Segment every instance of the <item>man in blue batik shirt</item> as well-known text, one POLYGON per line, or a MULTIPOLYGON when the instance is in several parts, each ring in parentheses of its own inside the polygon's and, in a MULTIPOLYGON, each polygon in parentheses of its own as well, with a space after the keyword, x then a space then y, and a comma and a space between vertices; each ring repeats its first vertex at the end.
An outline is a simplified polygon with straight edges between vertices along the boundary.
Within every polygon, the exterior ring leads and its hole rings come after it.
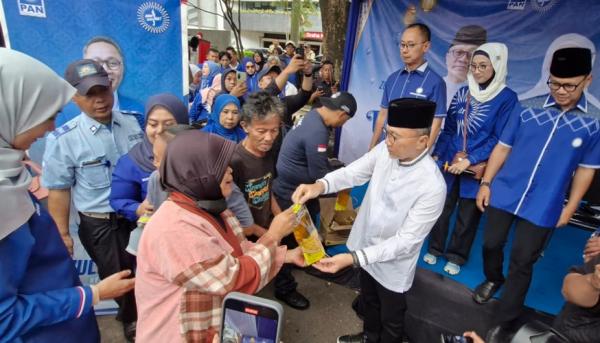
MULTIPOLYGON (((43 165, 42 184, 49 189, 48 209, 57 226, 62 238, 70 253, 73 254, 73 241, 69 233, 69 216, 71 200, 78 212, 81 221, 79 227, 79 237, 83 246, 97 266, 101 280, 116 272, 126 269, 134 270, 134 257, 125 252, 132 227, 127 219, 116 215, 109 203, 112 170, 121 156, 127 153, 132 147, 143 139, 143 134, 134 116, 123 114, 113 109, 113 92, 108 74, 98 62, 88 59, 72 62, 65 73, 65 79, 78 90, 72 100, 81 108, 81 113, 48 136, 43 165)), ((135 323, 137 316, 134 293, 131 291, 116 300, 119 306, 117 318, 123 322, 126 338, 131 341, 135 335, 135 323)))
POLYGON ((566 225, 592 182, 595 170, 600 168, 600 110, 587 102, 584 91, 591 84, 591 50, 583 48, 565 48, 556 51, 553 56, 548 83, 550 94, 525 100, 513 112, 499 140, 490 157, 477 197, 477 205, 482 210, 486 210, 488 218, 484 233, 483 249, 485 281, 475 289, 473 297, 477 303, 487 302, 503 283, 504 289, 500 302, 497 325, 488 334, 489 338, 500 338, 512 332, 515 320, 520 314, 532 277, 533 265, 539 257, 552 229, 566 225), (508 275, 505 280, 503 274, 503 248, 506 242, 509 229, 516 220, 516 226, 510 259, 508 275), (562 207, 568 191, 568 203, 562 207))
POLYGON ((400 47, 401 58, 405 66, 390 75, 384 85, 380 111, 376 121, 373 135, 369 146, 370 150, 381 141, 383 128, 387 120, 389 101, 400 98, 414 98, 436 102, 435 115, 428 144, 429 148, 433 147, 439 133, 443 119, 446 115, 446 85, 443 79, 431 69, 424 57, 430 46, 431 34, 430 30, 425 24, 416 23, 407 26, 401 36, 400 47))

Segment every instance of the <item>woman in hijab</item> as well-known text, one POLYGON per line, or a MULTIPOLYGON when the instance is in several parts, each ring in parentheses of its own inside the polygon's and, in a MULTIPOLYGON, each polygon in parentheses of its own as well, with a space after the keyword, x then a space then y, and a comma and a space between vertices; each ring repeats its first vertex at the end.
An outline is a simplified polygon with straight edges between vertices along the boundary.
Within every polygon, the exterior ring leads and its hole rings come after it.
POLYGON ((202 72, 202 78, 200 86, 200 90, 204 89, 211 86, 214 79, 220 72, 221 66, 213 61, 207 61, 203 63, 202 72))
POLYGON ((258 67, 252 58, 247 57, 242 60, 242 64, 247 75, 246 80, 246 84, 248 90, 246 94, 247 95, 254 92, 259 90, 258 83, 258 67))
POLYGON ((208 124, 202 129, 204 131, 218 135, 235 142, 238 143, 244 139, 246 135, 240 124, 241 114, 241 107, 238 98, 228 94, 222 94, 216 97, 212 112, 208 124))
POLYGON ((508 118, 518 101, 516 93, 506 86, 508 50, 503 43, 486 43, 476 49, 471 60, 468 75, 468 85, 458 90, 454 97, 448 110, 444 128, 432 154, 441 165, 447 162, 449 166, 444 174, 448 188, 445 206, 442 214, 433 228, 430 236, 428 253, 424 257, 425 262, 435 265, 438 256, 444 255, 448 261, 443 269, 453 276, 460 272, 460 268, 468 259, 472 243, 475 236, 481 215, 475 204, 475 200, 479 185, 479 181, 464 172, 471 166, 486 162, 498 140, 508 118), (444 250, 449 226, 449 219, 458 202, 458 213, 455 228, 448 247, 444 250))
POLYGON ((147 182, 150 175, 156 168, 153 163, 153 145, 157 137, 169 127, 179 124, 187 124, 188 118, 187 108, 182 101, 172 94, 162 93, 149 98, 146 104, 145 115, 146 120, 144 140, 133 147, 129 152, 120 158, 113 172, 111 191, 109 199, 111 206, 117 214, 122 215, 130 221, 134 222, 145 213, 152 213, 153 207, 145 200, 147 192, 147 182))
POLYGON ((102 299, 109 299, 123 294, 133 288, 134 279, 125 279, 131 271, 119 272, 92 286, 81 286, 77 271, 52 219, 48 213, 28 192, 31 177, 22 164, 25 152, 35 140, 54 128, 54 119, 63 106, 69 102, 76 90, 42 63, 24 54, 0 47, 0 92, 2 100, 0 104, 0 198, 3 202, 0 208, 0 272, 0 340, 10 342, 101 342, 92 306, 102 299))
POLYGON ((242 106, 244 102, 244 97, 248 92, 248 87, 247 82, 238 82, 237 75, 238 71, 234 69, 226 69, 221 76, 221 92, 217 95, 224 94, 229 94, 233 96, 237 97, 242 106))
POLYGON ((255 64, 257 67, 256 73, 260 72, 262 69, 265 63, 266 63, 264 55, 259 51, 256 51, 253 56, 253 57, 255 64))
POLYGON ((254 244, 245 239, 238 221, 227 208, 224 199, 231 192, 233 180, 229 164, 236 145, 232 142, 217 136, 195 130, 180 134, 168 145, 160 169, 161 184, 170 194, 168 198, 155 213, 143 232, 139 247, 136 292, 136 299, 138 307, 137 338, 140 342, 170 342, 179 337, 184 341, 211 342, 220 329, 222 299, 230 292, 235 291, 251 294, 256 293, 274 277, 284 262, 303 266, 304 262, 300 249, 288 250, 279 246, 280 239, 292 231, 295 218, 290 208, 275 217, 268 231, 254 244))

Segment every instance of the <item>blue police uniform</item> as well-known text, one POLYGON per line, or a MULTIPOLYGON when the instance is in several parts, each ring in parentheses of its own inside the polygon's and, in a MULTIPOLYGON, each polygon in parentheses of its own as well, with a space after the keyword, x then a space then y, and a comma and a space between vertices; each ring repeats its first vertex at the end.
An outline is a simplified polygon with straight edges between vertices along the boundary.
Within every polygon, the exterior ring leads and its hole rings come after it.
POLYGON ((78 274, 52 219, 32 196, 36 211, 25 224, 0 241, 0 306, 0 342, 100 342, 100 336, 92 306, 93 300, 92 289, 88 286, 82 286, 78 274))
MULTIPOLYGON (((467 123, 466 146, 467 157, 472 165, 487 161, 503 130, 508 119, 514 108, 519 103, 515 92, 506 87, 492 99, 483 103, 470 96, 468 87, 463 87, 457 91, 451 103, 445 122, 444 128, 439 137, 432 155, 438 157, 438 162, 441 166, 446 162, 451 163, 456 153, 463 150, 464 140, 464 119, 467 100, 470 98, 467 123)), ((447 189, 447 197, 442 214, 434 226, 430 234, 428 253, 435 256, 445 255, 448 261, 458 265, 463 265, 468 259, 473 241, 475 237, 481 214, 474 201, 479 188, 479 182, 468 175, 456 175, 449 173, 444 173, 447 189), (458 208, 456 224, 447 247, 445 249, 450 223, 450 218, 458 202, 458 208)))
POLYGON ((117 111, 113 111, 112 122, 108 126, 100 123, 86 115, 79 115, 49 135, 47 139, 44 161, 42 181, 43 185, 49 189, 64 189, 71 188, 73 202, 78 211, 83 212, 109 213, 114 211, 109 203, 109 199, 112 171, 119 158, 128 152, 132 147, 143 139, 143 134, 134 116, 125 115, 117 111))
POLYGON ((444 80, 429 67, 427 61, 415 70, 409 71, 405 68, 400 69, 390 75, 385 83, 381 103, 381 107, 387 109, 390 101, 400 98, 414 98, 432 101, 436 103, 435 117, 446 117, 446 86, 444 80))
POLYGON ((573 173, 579 167, 600 169, 600 110, 587 102, 583 94, 576 106, 565 112, 557 105, 552 96, 541 96, 526 100, 514 109, 498 142, 512 149, 491 184, 490 206, 486 211, 488 218, 484 233, 483 255, 484 259, 484 272, 487 280, 497 284, 503 283, 503 250, 512 222, 516 221, 515 235, 511 252, 509 270, 501 300, 497 318, 501 322, 508 322, 516 318, 521 310, 531 281, 534 264, 542 252, 551 230, 558 222, 573 173))
MULTIPOLYGON (((112 171, 119 158, 127 152, 144 137, 135 117, 113 110, 110 125, 102 124, 83 113, 48 135, 44 158, 42 184, 49 189, 70 189, 72 201, 80 216, 79 237, 83 246, 97 266, 101 280, 116 272, 126 269, 134 270, 135 259, 124 250, 127 246, 132 225, 129 221, 115 214, 109 202, 112 171)), ((117 318, 127 324, 135 322, 137 317, 134 292, 129 292, 116 299, 119 306, 117 318)))
POLYGON ((138 217, 136 211, 140 204, 145 199, 147 194, 148 182, 151 172, 146 172, 135 162, 131 158, 129 154, 125 154, 119 160, 112 174, 112 183, 109 201, 111 206, 117 214, 121 215, 133 222, 137 221, 138 217))

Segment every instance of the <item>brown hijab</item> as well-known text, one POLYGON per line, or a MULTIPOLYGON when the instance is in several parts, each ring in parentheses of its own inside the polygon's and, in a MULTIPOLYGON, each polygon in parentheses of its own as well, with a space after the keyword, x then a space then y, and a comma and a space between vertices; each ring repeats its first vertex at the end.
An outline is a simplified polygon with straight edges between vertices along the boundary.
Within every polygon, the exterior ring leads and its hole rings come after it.
POLYGON ((194 130, 180 134, 168 144, 160 169, 160 178, 162 187, 169 192, 178 192, 186 195, 196 201, 198 206, 214 214, 218 214, 226 209, 225 199, 219 187, 233 154, 236 144, 219 136, 200 131, 194 130))

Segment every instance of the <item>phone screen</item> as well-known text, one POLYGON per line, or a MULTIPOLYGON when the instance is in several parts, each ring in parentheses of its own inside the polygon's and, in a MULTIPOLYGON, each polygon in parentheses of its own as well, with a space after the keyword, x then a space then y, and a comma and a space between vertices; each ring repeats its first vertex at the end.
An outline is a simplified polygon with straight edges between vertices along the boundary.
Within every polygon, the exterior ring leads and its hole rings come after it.
POLYGON ((246 81, 247 76, 245 72, 237 72, 237 83, 241 83, 246 81))
POLYGON ((254 304, 250 304, 236 299, 226 299, 224 306, 224 318, 221 339, 221 343, 276 343, 278 324, 278 314, 274 309, 267 307, 254 304))

